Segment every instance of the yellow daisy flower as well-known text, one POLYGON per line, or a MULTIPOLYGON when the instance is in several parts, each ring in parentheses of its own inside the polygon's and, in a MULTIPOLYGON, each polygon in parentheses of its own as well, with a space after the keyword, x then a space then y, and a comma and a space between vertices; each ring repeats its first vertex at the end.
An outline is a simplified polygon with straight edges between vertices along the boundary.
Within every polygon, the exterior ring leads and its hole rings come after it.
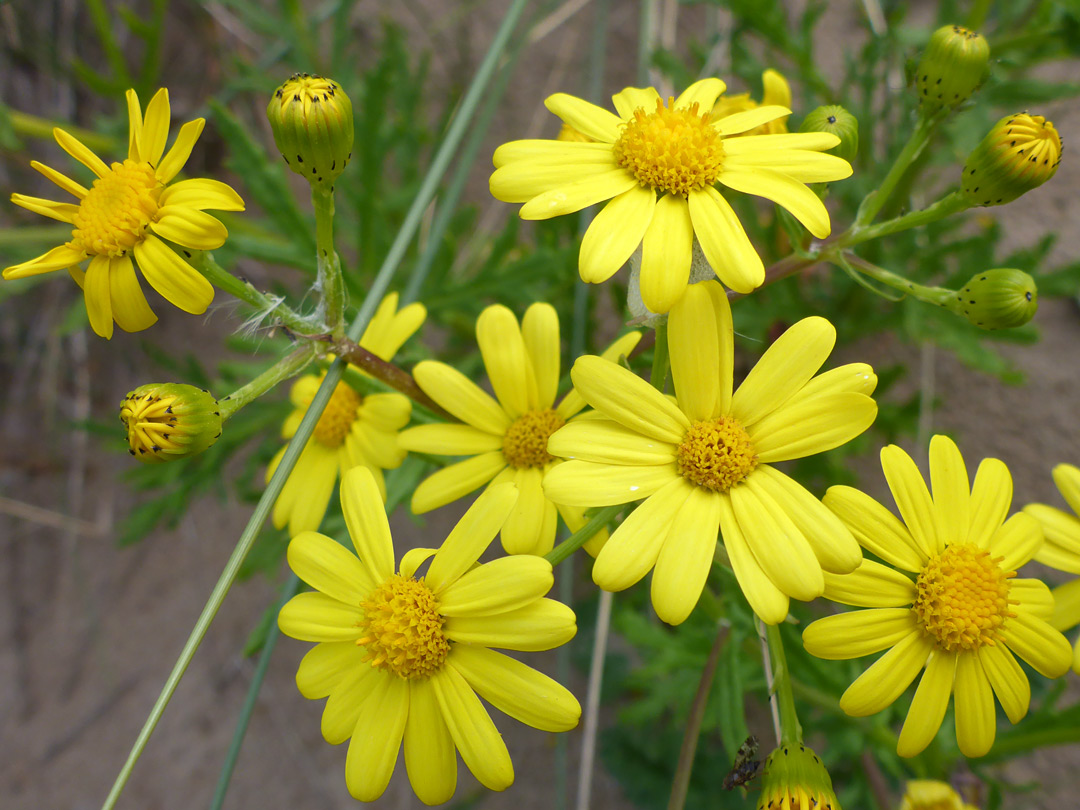
POLYGON ((977 810, 977 808, 963 801, 962 797, 947 783, 934 780, 912 780, 906 783, 905 793, 899 810, 977 810))
POLYGON ((614 505, 646 499, 613 533, 593 566, 593 579, 604 590, 618 591, 632 586, 653 569, 651 599, 659 617, 672 625, 684 621, 698 601, 713 561, 718 531, 722 533, 733 570, 750 605, 763 621, 776 625, 788 614, 789 596, 806 601, 821 595, 825 586, 822 570, 838 573, 854 571, 862 556, 854 537, 822 503, 772 464, 811 455, 839 446, 868 429, 878 409, 871 396, 877 379, 869 365, 851 364, 814 376, 832 351, 836 333, 829 321, 816 316, 799 321, 773 344, 733 395, 733 327, 726 294, 717 282, 693 284, 669 315, 669 348, 675 393, 674 401, 625 368, 587 356, 577 360, 570 375, 578 391, 602 418, 568 425, 550 437, 548 452, 570 460, 550 470, 543 481, 546 496, 557 502, 586 507, 614 505))
POLYGON ((825 133, 736 136, 790 114, 788 107, 763 106, 710 121, 712 110, 725 85, 717 78, 698 81, 666 105, 654 88, 628 88, 612 97, 617 115, 573 96, 558 93, 545 100, 548 109, 595 144, 552 140, 518 140, 497 148, 489 189, 498 200, 523 204, 520 214, 523 219, 547 219, 611 200, 593 221, 583 239, 579 259, 580 276, 585 282, 600 283, 611 277, 642 245, 641 288, 645 303, 652 312, 667 313, 688 286, 694 237, 722 282, 734 290, 748 294, 764 281, 764 267, 734 212, 715 185, 768 198, 786 208, 820 239, 830 234, 829 216, 820 199, 803 184, 843 179, 852 173, 847 161, 821 152, 840 143, 838 137, 825 133))
MULTIPOLYGON (((781 73, 773 69, 767 69, 762 73, 763 88, 764 92, 760 104, 752 99, 749 93, 735 94, 723 94, 717 100, 710 115, 710 121, 714 122, 733 114, 757 109, 762 106, 779 106, 788 108, 792 107, 792 95, 789 83, 781 73)), ((786 117, 779 117, 738 136, 788 133, 786 117)))
MULTIPOLYGON (((414 378, 427 395, 465 424, 432 424, 413 427, 400 434, 400 447, 416 452, 471 457, 439 470, 419 484, 412 498, 412 512, 420 514, 447 504, 482 486, 514 481, 522 495, 501 534, 503 548, 510 554, 545 554, 553 548, 558 513, 572 532, 586 525, 585 510, 545 496, 541 484, 545 472, 560 462, 545 450, 550 435, 578 414, 586 403, 574 389, 555 405, 560 374, 560 338, 558 316, 552 305, 537 302, 528 308, 520 326, 512 311, 501 305, 488 306, 477 319, 477 341, 497 401, 451 366, 435 361, 423 361, 414 368, 414 378)), ((630 352, 640 339, 639 332, 631 332, 615 341, 602 356, 611 364, 630 352)), ((585 547, 594 555, 608 538, 602 530, 585 547)))
POLYGON ((97 175, 90 189, 34 160, 30 165, 79 201, 73 205, 15 193, 10 199, 19 206, 73 226, 71 241, 35 258, 3 269, 4 279, 16 279, 66 268, 83 290, 90 325, 97 334, 108 339, 113 335, 113 321, 127 332, 143 331, 157 321, 146 299, 134 270, 136 265, 152 287, 174 306, 193 314, 203 314, 215 294, 210 283, 162 239, 196 251, 219 248, 227 238, 226 226, 204 210, 244 211, 244 202, 230 186, 212 179, 192 179, 171 183, 188 159, 205 123, 201 117, 183 125, 168 153, 164 152, 171 120, 168 90, 162 87, 147 106, 145 121, 136 92, 128 89, 129 143, 127 159, 109 166, 72 135, 59 128, 52 131, 61 148, 97 175), (89 257, 90 262, 84 274, 78 265, 89 257))
POLYGON ((517 556, 476 564, 514 506, 518 494, 512 483, 493 487, 478 498, 438 550, 416 549, 405 554, 396 573, 392 538, 377 485, 367 468, 357 467, 344 476, 340 495, 355 554, 326 536, 307 531, 291 540, 287 560, 296 574, 316 590, 293 597, 280 611, 279 626, 287 636, 318 643, 301 661, 296 679, 300 692, 309 699, 328 698, 322 717, 322 736, 333 745, 351 738, 345 766, 348 791, 360 801, 374 801, 383 793, 391 777, 403 741, 408 776, 417 796, 429 806, 448 801, 455 793, 457 770, 455 748, 478 781, 494 791, 510 787, 515 774, 506 746, 479 697, 519 721, 545 731, 565 731, 577 726, 581 706, 561 684, 493 648, 531 652, 551 649, 569 641, 576 634, 576 618, 571 608, 544 596, 554 584, 551 564, 539 557, 517 556), (426 576, 416 577, 417 568, 430 557, 426 576))
POLYGON ((880 451, 883 471, 904 522, 861 491, 841 485, 830 488, 824 500, 864 546, 887 564, 866 559, 852 575, 826 577, 825 596, 834 601, 871 609, 835 615, 813 622, 803 633, 804 646, 813 655, 827 659, 852 659, 890 649, 848 687, 839 704, 850 716, 870 716, 893 703, 925 667, 898 740, 898 753, 906 758, 920 753, 935 738, 953 693, 956 735, 960 750, 969 758, 987 754, 995 740, 995 695, 1014 725, 1027 713, 1031 688, 1013 653, 1046 677, 1055 678, 1067 671, 1072 653, 1066 639, 1048 624, 1054 602, 1047 586, 1037 579, 1015 579, 1017 569, 1032 559, 1044 541, 1038 521, 1021 512, 1005 520, 1012 498, 1012 481, 1006 466, 996 458, 981 461, 972 487, 962 456, 953 441, 939 434, 931 439, 929 457, 932 496, 913 460, 900 447, 889 445, 880 451))
MULTIPOLYGON (((1033 558, 1038 562, 1068 573, 1080 575, 1080 468, 1073 465, 1061 464, 1055 467, 1052 474, 1057 487, 1074 514, 1043 504, 1028 504, 1022 511, 1034 518, 1041 524, 1046 541, 1033 558)), ((1054 612, 1050 620, 1051 626, 1060 631, 1071 629, 1080 623, 1080 577, 1054 589, 1054 612)), ((1074 647, 1072 669, 1080 675, 1080 637, 1074 647)))
MULTIPOLYGON (((398 393, 361 394, 344 380, 338 384, 274 506, 273 523, 278 529, 288 526, 290 535, 319 529, 339 475, 358 465, 368 467, 385 499, 385 484, 381 470, 399 467, 407 454, 398 444, 398 431, 408 423, 411 413, 411 400, 398 393)), ((427 310, 417 302, 397 311, 398 295, 395 291, 384 298, 360 340, 360 345, 383 360, 390 361, 403 343, 422 326, 427 310)), ((282 438, 292 439, 325 375, 302 375, 292 386, 290 398, 295 408, 283 425, 282 438)), ((284 446, 271 461, 265 477, 268 482, 286 451, 284 446)))

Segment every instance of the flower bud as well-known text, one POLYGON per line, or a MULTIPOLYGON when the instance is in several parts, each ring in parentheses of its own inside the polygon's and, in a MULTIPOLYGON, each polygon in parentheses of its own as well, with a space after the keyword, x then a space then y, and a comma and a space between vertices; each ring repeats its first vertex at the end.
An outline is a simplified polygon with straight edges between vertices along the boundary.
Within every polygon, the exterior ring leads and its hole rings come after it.
POLYGON ((800 132, 824 132, 835 135, 841 139, 840 144, 825 151, 849 162, 853 161, 858 151, 858 120, 842 106, 836 105, 819 106, 806 116, 800 127, 800 132))
POLYGON ((807 810, 841 810, 833 791, 830 777, 819 757, 811 750, 800 743, 783 745, 772 752, 764 764, 762 780, 762 788, 758 801, 758 810, 776 810, 780 808, 807 810))
POLYGON ((973 205, 986 206, 1007 203, 1044 183, 1053 176, 1061 159, 1062 147, 1061 139, 1052 123, 1043 117, 1020 113, 1005 118, 998 122, 969 156, 964 166, 962 178, 962 191, 973 205))
POLYGON ((1030 321, 1036 313, 1038 302, 1035 280, 1026 272, 1016 269, 998 268, 976 274, 960 290, 956 291, 948 305, 951 310, 961 315, 975 325, 987 330, 1018 327, 1030 321))
POLYGON ((916 82, 920 103, 925 111, 934 112, 942 108, 953 108, 965 101, 983 82, 988 71, 989 57, 989 47, 985 38, 977 33, 956 25, 947 25, 938 29, 931 37, 917 69, 916 82))
POLYGON ((972 805, 965 803, 962 797, 948 783, 932 780, 912 780, 907 782, 905 791, 900 810, 977 810, 972 805))
POLYGON ((339 84, 331 79, 305 74, 295 74, 276 91, 266 110, 277 147, 290 168, 314 184, 332 184, 350 160, 354 136, 353 112, 350 100, 339 84))
POLYGON ((130 454, 147 463, 163 462, 198 454, 210 447, 221 436, 222 422, 218 402, 209 392, 190 385, 167 383, 153 383, 141 386, 128 394, 121 403, 120 418, 126 428, 130 454))

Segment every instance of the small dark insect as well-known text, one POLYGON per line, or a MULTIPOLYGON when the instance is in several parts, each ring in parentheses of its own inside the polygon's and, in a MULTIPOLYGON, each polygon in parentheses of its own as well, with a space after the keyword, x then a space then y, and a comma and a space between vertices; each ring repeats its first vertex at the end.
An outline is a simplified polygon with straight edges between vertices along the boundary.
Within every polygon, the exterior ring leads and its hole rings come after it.
POLYGON ((722 787, 727 790, 732 790, 737 787, 746 785, 759 775, 763 766, 762 762, 757 759, 759 748, 757 738, 751 734, 738 749, 732 769, 725 777, 722 783, 722 787))

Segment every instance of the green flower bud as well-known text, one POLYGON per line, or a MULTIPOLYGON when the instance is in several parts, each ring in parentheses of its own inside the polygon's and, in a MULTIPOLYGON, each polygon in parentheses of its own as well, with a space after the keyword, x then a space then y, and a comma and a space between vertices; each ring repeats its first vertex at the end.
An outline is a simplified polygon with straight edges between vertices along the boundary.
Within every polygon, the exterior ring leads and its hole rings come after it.
POLYGON ((190 385, 167 383, 152 383, 141 386, 128 394, 121 403, 120 418, 126 428, 130 454, 147 463, 163 462, 195 455, 204 451, 216 442, 222 431, 222 418, 217 400, 207 391, 190 385))
POLYGON ((1034 279, 1026 272, 1016 269, 998 268, 976 274, 959 290, 955 291, 947 304, 949 309, 961 315, 975 325, 987 330, 1018 327, 1030 321, 1035 315, 1038 303, 1037 288, 1034 279))
POLYGON ((1061 158, 1062 142, 1053 124, 1043 117, 1020 113, 1001 119, 971 153, 964 166, 961 185, 964 194, 974 205, 985 206, 1007 203, 1044 183, 1054 175, 1061 158))
POLYGON ((306 74, 295 74, 276 91, 267 108, 267 113, 277 147, 290 168, 314 184, 331 184, 344 169, 351 157, 354 134, 353 115, 351 101, 338 83, 333 80, 306 74))
POLYGON ((933 33, 917 69, 916 82, 920 103, 925 111, 934 112, 942 108, 953 108, 965 101, 985 81, 989 63, 989 47, 986 39, 977 33, 956 25, 946 25, 933 33))
POLYGON ((772 752, 764 764, 761 791, 758 801, 758 810, 776 810, 781 807, 804 810, 841 810, 833 791, 830 776, 819 758, 812 750, 801 744, 783 745, 772 752))
POLYGON ((800 127, 800 132, 824 132, 836 135, 841 140, 840 144, 826 151, 849 162, 853 161, 857 154, 859 139, 857 118, 840 105, 819 106, 806 116, 800 127))

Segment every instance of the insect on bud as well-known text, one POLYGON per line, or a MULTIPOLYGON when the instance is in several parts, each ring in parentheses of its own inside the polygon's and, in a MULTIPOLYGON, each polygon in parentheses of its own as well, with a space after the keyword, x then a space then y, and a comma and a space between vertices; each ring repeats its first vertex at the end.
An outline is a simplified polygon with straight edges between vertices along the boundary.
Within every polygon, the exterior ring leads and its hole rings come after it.
POLYGON ((216 442, 222 431, 222 419, 218 402, 209 392, 190 385, 167 383, 152 383, 141 386, 128 394, 121 403, 120 418, 126 428, 130 454, 147 463, 163 462, 195 455, 204 451, 216 442))
POLYGON ((988 330, 992 330, 1022 326, 1034 317, 1038 304, 1037 286, 1031 275, 1018 269, 998 268, 976 274, 955 294, 947 305, 949 309, 961 315, 978 327, 988 330))
POLYGON ((290 168, 314 184, 331 184, 344 169, 351 157, 354 135, 353 115, 351 101, 338 83, 330 79, 306 74, 295 74, 276 90, 267 108, 267 112, 276 145, 290 168))
POLYGON ((962 192, 975 206, 986 206, 1008 203, 1049 180, 1055 173, 1062 155, 1062 142, 1053 124, 1041 116, 1019 113, 1005 118, 996 124, 969 156, 964 166, 962 178, 962 192))
POLYGON ((763 767, 761 792, 758 801, 758 810, 776 810, 780 808, 793 808, 820 810, 841 810, 833 791, 831 779, 819 757, 809 748, 799 743, 780 746, 770 754, 763 767))
POLYGON ((928 112, 934 112, 940 109, 956 107, 972 95, 986 78, 989 62, 989 46, 985 38, 979 34, 957 25, 947 25, 934 32, 927 45, 917 70, 916 83, 921 106, 928 112))
POLYGON ((800 127, 800 132, 824 132, 835 135, 840 138, 840 144, 825 151, 850 162, 857 156, 859 139, 857 118, 840 105, 819 106, 806 116, 800 127))

